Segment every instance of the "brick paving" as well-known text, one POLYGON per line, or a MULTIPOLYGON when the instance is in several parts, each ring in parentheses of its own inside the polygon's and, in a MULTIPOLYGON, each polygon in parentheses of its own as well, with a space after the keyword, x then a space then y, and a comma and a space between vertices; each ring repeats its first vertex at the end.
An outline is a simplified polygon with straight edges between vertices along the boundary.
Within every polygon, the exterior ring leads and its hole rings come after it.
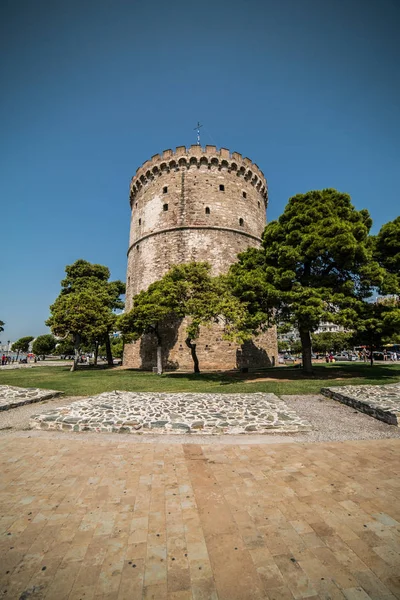
POLYGON ((313 598, 359 600, 400 598, 400 479, 400 439, 314 443, 231 445, 224 444, 138 443, 132 438, 121 442, 118 436, 106 439, 94 434, 75 438, 38 431, 33 435, 14 433, 0 438, 1 479, 0 484, 0 596, 4 598, 88 600, 92 599, 225 600, 313 598))

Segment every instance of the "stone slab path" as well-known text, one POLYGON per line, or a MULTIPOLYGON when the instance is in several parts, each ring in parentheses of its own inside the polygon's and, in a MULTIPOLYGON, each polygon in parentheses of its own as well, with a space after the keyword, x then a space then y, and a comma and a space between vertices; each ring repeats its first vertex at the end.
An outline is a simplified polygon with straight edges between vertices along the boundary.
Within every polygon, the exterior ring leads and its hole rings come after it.
POLYGON ((116 391, 89 397, 65 406, 52 409, 48 408, 42 414, 31 417, 31 427, 39 429, 131 433, 159 433, 180 434, 184 433, 217 434, 264 433, 273 431, 286 432, 294 432, 311 429, 310 424, 274 394, 255 393, 251 394, 203 394, 181 393, 139 393, 116 391))
POLYGON ((395 384, 352 386, 353 385, 326 388, 322 388, 321 393, 325 395, 366 413, 378 419, 393 425, 400 426, 400 383, 395 384))
POLYGON ((61 395, 63 392, 52 390, 48 390, 36 388, 27 388, 5 385, 0 385, 0 410, 6 410, 28 404, 38 402, 61 395))
POLYGON ((305 444, 255 445, 139 444, 133 435, 128 443, 110 442, 103 437, 19 437, 15 435, 0 439, 0 594, 3 599, 90 600, 289 600, 307 598, 317 600, 393 600, 400 597, 400 505, 398 501, 400 478, 400 443, 399 439, 305 444))

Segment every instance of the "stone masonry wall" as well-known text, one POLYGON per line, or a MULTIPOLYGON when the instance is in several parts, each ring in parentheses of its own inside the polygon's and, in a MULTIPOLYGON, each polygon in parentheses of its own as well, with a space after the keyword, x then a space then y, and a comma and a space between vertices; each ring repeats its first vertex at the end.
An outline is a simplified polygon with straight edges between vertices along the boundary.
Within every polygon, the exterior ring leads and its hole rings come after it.
MULTIPOLYGON (((267 189, 264 177, 258 167, 237 153, 230 154, 228 150, 207 146, 205 150, 196 145, 188 149, 181 147, 156 156, 139 168, 131 183, 130 200, 132 212, 128 256, 126 310, 131 310, 133 296, 164 275, 172 265, 192 261, 209 261, 214 275, 226 272, 231 264, 237 260, 237 254, 249 247, 259 247, 266 221, 267 189)), ((246 367, 247 355, 252 358, 252 366, 265 366, 276 360, 277 352, 276 333, 274 329, 257 339, 258 350, 250 344, 241 350, 237 345, 221 340, 221 331, 215 326, 209 330, 204 329, 198 343, 199 358, 204 369, 246 367)), ((147 369, 155 366, 155 345, 148 336, 138 342, 125 346, 124 365, 147 369)), ((169 332, 165 361, 166 366, 183 369, 191 368, 190 352, 184 343, 184 330, 182 325, 179 331, 169 332)))

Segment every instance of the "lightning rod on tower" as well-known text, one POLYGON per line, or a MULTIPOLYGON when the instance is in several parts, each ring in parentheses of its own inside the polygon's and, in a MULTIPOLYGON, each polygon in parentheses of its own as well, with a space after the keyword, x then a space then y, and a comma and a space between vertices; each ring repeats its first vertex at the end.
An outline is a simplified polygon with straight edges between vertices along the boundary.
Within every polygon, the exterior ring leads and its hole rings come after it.
POLYGON ((197 130, 197 145, 200 146, 200 129, 202 126, 198 120, 197 126, 193 129, 197 130))

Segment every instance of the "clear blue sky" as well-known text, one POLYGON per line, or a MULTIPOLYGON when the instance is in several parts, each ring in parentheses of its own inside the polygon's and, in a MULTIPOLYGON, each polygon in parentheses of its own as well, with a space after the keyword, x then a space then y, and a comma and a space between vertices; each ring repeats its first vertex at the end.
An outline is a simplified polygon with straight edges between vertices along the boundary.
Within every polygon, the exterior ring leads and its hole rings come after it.
POLYGON ((198 119, 203 123, 202 141, 242 152, 258 164, 269 180, 269 220, 279 217, 290 195, 312 189, 335 187, 350 194, 357 209, 368 208, 374 221, 374 231, 399 214, 398 186, 400 146, 399 84, 399 43, 400 5, 398 0, 206 0, 202 2, 125 0, 2 0, 0 12, 0 40, 2 61, 0 67, 0 192, 1 202, 0 319, 7 322, 1 341, 44 333, 49 304, 58 296, 65 265, 82 258, 109 266, 113 278, 125 279, 129 221, 128 184, 137 167, 154 154, 168 148, 195 143, 194 127, 198 119))

